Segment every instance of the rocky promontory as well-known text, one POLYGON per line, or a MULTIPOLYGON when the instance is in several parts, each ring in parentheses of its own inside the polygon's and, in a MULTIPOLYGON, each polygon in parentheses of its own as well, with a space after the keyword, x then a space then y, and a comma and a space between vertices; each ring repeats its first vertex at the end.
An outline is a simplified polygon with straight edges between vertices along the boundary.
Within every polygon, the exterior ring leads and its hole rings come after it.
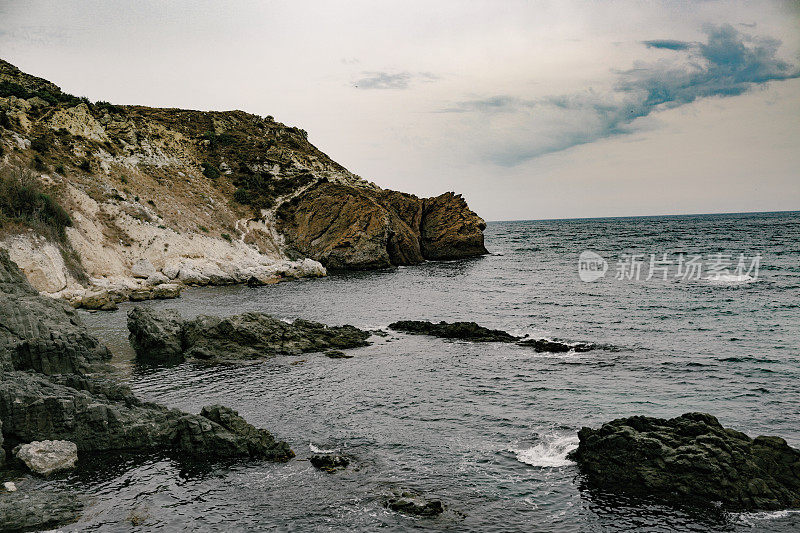
POLYGON ((38 291, 70 300, 77 307, 112 310, 120 300, 175 297, 182 286, 245 283, 260 285, 298 277, 326 275, 325 267, 355 269, 415 264, 427 259, 458 259, 487 253, 483 243, 484 223, 458 194, 448 193, 425 199, 380 187, 348 171, 310 143, 307 131, 241 111, 212 112, 116 105, 66 94, 55 84, 0 61, 0 245, 8 250, 38 291))
POLYGON ((138 359, 155 363, 197 360, 219 362, 256 359, 277 355, 296 355, 301 353, 352 348, 366 346, 370 333, 349 325, 333 326, 301 319, 297 319, 290 323, 263 313, 251 312, 224 318, 202 315, 190 320, 182 320, 176 310, 158 311, 148 307, 136 307, 128 313, 129 339, 138 359))
POLYGON ((583 428, 579 433, 579 446, 570 456, 592 484, 600 486, 605 490, 620 490, 630 494, 655 496, 671 502, 695 504, 719 504, 730 510, 770 510, 800 507, 800 450, 791 447, 781 437, 763 436, 752 438, 738 431, 723 427, 715 417, 704 413, 688 413, 669 420, 639 416, 619 419, 603 424, 599 429, 583 428))

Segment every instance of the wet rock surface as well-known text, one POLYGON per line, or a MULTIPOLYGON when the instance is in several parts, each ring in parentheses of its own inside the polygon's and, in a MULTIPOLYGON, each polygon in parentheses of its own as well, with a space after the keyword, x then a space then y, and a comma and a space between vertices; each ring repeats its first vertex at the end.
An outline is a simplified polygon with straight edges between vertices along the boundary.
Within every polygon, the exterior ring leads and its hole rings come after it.
POLYGON ((398 491, 387 496, 385 505, 388 509, 410 515, 426 517, 436 516, 442 513, 445 509, 443 503, 437 499, 430 499, 418 493, 409 491, 398 491))
POLYGON ((78 519, 83 507, 83 503, 73 495, 68 493, 37 490, 29 492, 23 491, 8 492, 0 494, 0 531, 11 532, 33 531, 53 528, 73 522, 78 519))
POLYGON ((591 484, 601 486, 606 490, 617 489, 631 494, 654 495, 671 502, 695 504, 721 504, 723 508, 734 510, 773 510, 800 507, 800 450, 792 448, 781 438, 760 436, 753 439, 743 433, 722 426, 715 417, 704 413, 689 413, 669 420, 639 416, 614 420, 597 429, 583 428, 579 433, 580 445, 569 457, 576 461, 591 484))
POLYGON ((316 468, 329 473, 333 473, 339 469, 345 469, 350 463, 350 458, 344 455, 336 454, 314 454, 309 459, 310 463, 316 468))
POLYGON ((137 307, 128 314, 129 339, 138 357, 150 361, 172 361, 183 358, 211 361, 242 360, 254 359, 282 354, 289 355, 330 350, 338 350, 366 346, 370 333, 348 325, 330 327, 320 323, 299 319, 289 324, 264 313, 247 313, 224 318, 202 315, 194 319, 182 321, 175 311, 158 311, 144 307, 137 307))
POLYGON ((450 323, 442 321, 437 323, 427 321, 409 320, 395 322, 389 325, 390 329, 410 334, 435 336, 441 338, 463 340, 473 342, 492 342, 515 343, 520 346, 532 348, 537 352, 547 352, 554 353, 574 351, 579 352, 589 351, 596 348, 596 345, 589 343, 568 343, 545 339, 532 339, 525 337, 515 336, 501 330, 491 329, 481 326, 474 322, 456 322, 450 323))

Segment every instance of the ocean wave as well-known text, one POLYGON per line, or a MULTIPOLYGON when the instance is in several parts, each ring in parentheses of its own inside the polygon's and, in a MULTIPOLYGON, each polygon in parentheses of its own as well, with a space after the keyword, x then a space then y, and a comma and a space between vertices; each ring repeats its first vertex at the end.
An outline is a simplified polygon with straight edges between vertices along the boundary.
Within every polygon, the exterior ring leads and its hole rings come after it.
POLYGON ((578 436, 574 433, 568 434, 549 434, 541 437, 541 441, 529 448, 520 449, 516 448, 509 448, 508 450, 516 455, 517 460, 523 463, 534 466, 554 468, 566 466, 573 464, 573 462, 567 458, 567 454, 576 449, 578 445, 578 436))
POLYGON ((312 443, 310 441, 309 446, 311 452, 316 454, 325 453, 333 453, 337 451, 334 449, 326 449, 320 448, 316 446, 312 443))
POLYGON ((720 284, 727 284, 750 283, 757 281, 758 279, 746 274, 736 275, 738 274, 716 274, 705 277, 704 279, 710 282, 720 284))

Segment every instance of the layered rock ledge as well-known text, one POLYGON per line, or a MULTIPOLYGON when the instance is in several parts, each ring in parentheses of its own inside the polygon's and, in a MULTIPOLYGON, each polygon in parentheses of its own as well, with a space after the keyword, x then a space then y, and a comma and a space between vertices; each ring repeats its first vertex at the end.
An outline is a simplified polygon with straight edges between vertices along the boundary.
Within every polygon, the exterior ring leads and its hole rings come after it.
POLYGON ((294 355, 307 352, 318 352, 367 346, 370 333, 349 325, 335 326, 299 319, 289 323, 266 314, 251 312, 224 318, 202 315, 190 320, 183 320, 176 310, 157 310, 142 306, 131 310, 128 315, 129 339, 138 359, 154 363, 169 362, 179 362, 189 359, 218 362, 255 359, 278 355, 294 355))
POLYGON ((791 447, 781 437, 763 436, 751 438, 741 432, 722 426, 715 417, 704 413, 688 413, 669 420, 639 416, 619 419, 603 424, 599 429, 583 428, 579 433, 579 447, 570 454, 591 483, 600 486, 605 490, 614 489, 635 495, 652 495, 671 502, 718 504, 730 510, 773 510, 800 507, 800 450, 791 447))

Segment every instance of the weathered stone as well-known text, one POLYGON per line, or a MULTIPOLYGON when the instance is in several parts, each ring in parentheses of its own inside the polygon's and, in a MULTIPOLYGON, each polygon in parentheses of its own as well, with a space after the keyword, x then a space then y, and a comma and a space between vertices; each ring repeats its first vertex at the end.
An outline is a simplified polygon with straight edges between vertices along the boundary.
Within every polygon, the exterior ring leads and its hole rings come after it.
POLYGON ((180 362, 184 361, 182 338, 182 321, 179 313, 175 310, 157 311, 149 307, 136 306, 128 314, 127 320, 129 332, 129 340, 138 358, 151 362, 180 362))
POLYGON ((487 252, 483 245, 484 222, 468 208, 463 199, 450 193, 431 199, 422 200, 412 195, 393 191, 376 190, 329 183, 319 183, 280 207, 276 215, 279 229, 285 235, 289 249, 300 255, 316 259, 329 268, 342 269, 366 269, 419 263, 425 259, 452 259, 481 255, 487 252))
POLYGON ((417 516, 431 517, 440 514, 444 511, 444 506, 440 500, 436 499, 428 499, 416 492, 404 491, 402 492, 396 492, 387 497, 385 504, 386 507, 394 511, 417 516))
POLYGON ((459 195, 449 192, 436 197, 425 199, 420 229, 421 234, 420 243, 423 255, 426 259, 439 260, 458 259, 482 255, 488 253, 484 245, 483 231, 486 227, 485 222, 479 216, 469 209, 465 200, 459 195))
POLYGON ((101 292, 85 295, 78 301, 78 307, 89 310, 116 310, 118 307, 113 297, 106 290, 101 292))
POLYGON ((30 285, 24 275, 9 258, 6 250, 0 250, 0 322, 3 326, 0 330, 0 370, 30 370, 44 374, 81 373, 111 358, 110 352, 94 337, 88 333, 74 310, 63 302, 41 296, 30 285))
POLYGON ((157 272, 155 268, 151 262, 147 258, 142 258, 137 261, 132 265, 131 270, 131 275, 136 278, 148 278, 156 274, 157 272))
POLYGON ((309 459, 310 463, 316 468, 332 474, 338 469, 345 469, 350 463, 350 459, 346 456, 338 454, 314 454, 309 459))
POLYGON ((164 283, 154 287, 151 292, 153 299, 172 299, 180 297, 181 286, 179 284, 169 283, 164 283))
POLYGON ((33 472, 46 476, 56 472, 73 469, 76 464, 78 458, 76 445, 69 441, 47 440, 43 441, 35 441, 22 445, 16 453, 16 457, 23 462, 33 472))
POLYGON ((32 492, 24 491, 18 491, 3 494, 0 498, 0 530, 6 532, 24 531, 49 529, 74 522, 78 519, 83 508, 83 504, 71 493, 62 493, 37 490, 32 492))
POLYGON ((704 413, 689 413, 669 420, 639 416, 620 419, 604 424, 599 429, 583 428, 579 433, 579 446, 569 457, 576 461, 591 484, 602 486, 604 490, 619 490, 636 495, 654 495, 667 501, 692 503, 718 503, 730 510, 782 509, 800 507, 800 450, 789 447, 785 440, 778 437, 757 437, 753 439, 742 433, 722 426, 715 417, 704 413))
POLYGON ((202 315, 192 320, 182 321, 176 311, 158 311, 144 307, 137 307, 130 312, 128 318, 129 337, 137 356, 152 361, 173 361, 181 357, 219 361, 262 358, 282 354, 293 355, 301 353, 368 346, 369 333, 348 325, 332 327, 319 323, 298 319, 291 324, 262 313, 247 313, 224 318, 202 315))
POLYGON ((442 321, 438 323, 423 321, 406 320, 392 323, 388 326, 394 330, 412 334, 427 335, 446 338, 465 340, 476 342, 516 342, 521 339, 501 330, 494 330, 480 326, 474 322, 459 322, 449 323, 442 321))

